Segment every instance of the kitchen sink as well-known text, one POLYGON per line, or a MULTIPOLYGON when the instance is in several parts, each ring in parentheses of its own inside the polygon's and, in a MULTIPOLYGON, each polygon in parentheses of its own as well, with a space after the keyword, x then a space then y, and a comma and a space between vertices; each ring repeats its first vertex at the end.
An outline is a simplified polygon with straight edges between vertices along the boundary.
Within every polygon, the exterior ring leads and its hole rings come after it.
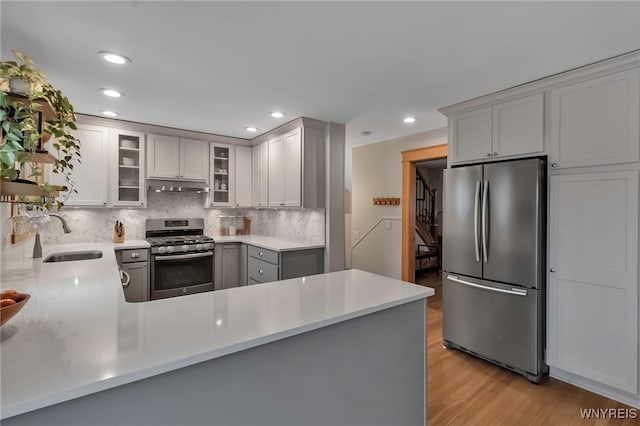
POLYGON ((46 257, 43 262, 47 263, 58 262, 62 262, 84 260, 95 259, 102 258, 103 254, 102 251, 96 250, 89 250, 87 251, 64 252, 62 253, 54 253, 46 257))

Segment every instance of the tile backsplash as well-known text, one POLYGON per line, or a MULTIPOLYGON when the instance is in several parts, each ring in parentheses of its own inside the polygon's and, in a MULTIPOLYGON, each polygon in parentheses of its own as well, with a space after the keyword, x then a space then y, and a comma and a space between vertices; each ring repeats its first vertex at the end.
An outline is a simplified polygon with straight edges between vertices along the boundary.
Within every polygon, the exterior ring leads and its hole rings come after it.
MULTIPOLYGON (((63 209, 58 213, 65 218, 73 232, 64 235, 60 222, 52 219, 41 231, 42 244, 53 243, 96 241, 110 241, 113 237, 113 228, 116 220, 123 222, 126 229, 126 239, 144 239, 145 220, 151 218, 183 217, 190 218, 205 217, 205 234, 216 237, 220 234, 221 221, 225 226, 229 224, 230 219, 220 219, 221 216, 239 215, 251 217, 251 234, 274 237, 290 241, 315 244, 325 244, 325 218, 324 209, 283 209, 279 210, 263 209, 214 209, 204 208, 206 195, 194 193, 160 193, 150 192, 147 196, 147 209, 131 208, 79 209, 68 207, 63 209)), ((238 218, 238 225, 242 227, 242 220, 238 218)))

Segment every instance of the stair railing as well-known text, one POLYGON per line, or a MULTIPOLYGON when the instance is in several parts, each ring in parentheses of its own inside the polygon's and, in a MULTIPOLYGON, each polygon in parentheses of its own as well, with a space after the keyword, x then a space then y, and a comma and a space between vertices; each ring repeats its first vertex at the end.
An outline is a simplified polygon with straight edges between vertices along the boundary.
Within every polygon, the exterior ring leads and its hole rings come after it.
POLYGON ((435 220, 435 190, 430 189, 424 177, 419 170, 416 170, 416 222, 420 222, 430 231, 432 235, 434 234, 435 220))

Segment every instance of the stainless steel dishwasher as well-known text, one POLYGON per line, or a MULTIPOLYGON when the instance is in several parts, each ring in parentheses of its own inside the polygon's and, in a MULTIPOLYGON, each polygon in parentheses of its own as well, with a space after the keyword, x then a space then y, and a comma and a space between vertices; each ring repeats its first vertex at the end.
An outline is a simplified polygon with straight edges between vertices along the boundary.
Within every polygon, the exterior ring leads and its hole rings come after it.
POLYGON ((143 302, 149 300, 149 264, 148 266, 149 253, 149 249, 129 249, 125 250, 120 250, 116 251, 116 256, 121 273, 122 285, 126 302, 143 302))

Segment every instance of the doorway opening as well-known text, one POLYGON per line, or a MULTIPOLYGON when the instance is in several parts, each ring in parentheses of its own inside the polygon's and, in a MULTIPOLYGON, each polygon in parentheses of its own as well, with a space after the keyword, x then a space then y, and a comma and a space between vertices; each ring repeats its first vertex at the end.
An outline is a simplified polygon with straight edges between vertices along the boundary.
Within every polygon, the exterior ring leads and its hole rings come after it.
POLYGON ((420 267, 422 262, 430 262, 431 268, 436 261, 435 269, 439 269, 441 248, 441 230, 442 214, 438 215, 442 210, 442 192, 441 188, 442 176, 442 169, 446 168, 447 144, 416 149, 402 152, 402 172, 403 176, 402 187, 402 258, 401 279, 410 282, 415 282, 416 261, 420 267), (439 172, 440 194, 436 189, 438 179, 432 179, 431 185, 424 174, 436 176, 439 172), (434 172, 428 172, 432 167, 434 172))

